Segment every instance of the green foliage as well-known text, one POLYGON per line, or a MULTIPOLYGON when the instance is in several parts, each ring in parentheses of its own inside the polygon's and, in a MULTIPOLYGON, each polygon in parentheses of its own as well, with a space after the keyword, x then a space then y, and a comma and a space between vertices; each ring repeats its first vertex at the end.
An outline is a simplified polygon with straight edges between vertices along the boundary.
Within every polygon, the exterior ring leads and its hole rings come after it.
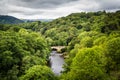
POLYGON ((120 11, 110 13, 103 11, 99 11, 97 12, 92 12, 84 13, 86 12, 78 13, 73 13, 69 15, 66 17, 62 17, 54 20, 50 22, 38 22, 40 21, 25 23, 17 25, 0 24, 0 80, 17 80, 19 76, 21 80, 35 80, 39 79, 44 80, 56 80, 56 79, 51 71, 47 66, 46 68, 48 58, 50 53, 49 46, 65 46, 67 47, 61 51, 66 51, 65 57, 66 59, 65 60, 66 64, 64 65, 64 69, 63 73, 61 77, 62 80, 119 80, 120 74, 120 49, 120 15, 120 11))
POLYGON ((106 73, 104 65, 105 67, 106 63, 106 58, 104 54, 103 55, 103 51, 101 47, 96 47, 98 46, 91 48, 87 48, 80 50, 79 50, 77 54, 73 60, 71 67, 70 72, 66 73, 68 74, 64 76, 65 80, 98 80, 96 79, 103 80, 109 80, 109 79, 106 73))
POLYGON ((30 69, 26 71, 26 74, 21 77, 20 76, 20 80, 56 80, 56 79, 53 73, 50 69, 51 68, 45 67, 47 66, 36 65, 34 66, 30 68, 28 68, 30 69))
POLYGON ((30 22, 32 23, 28 22, 17 25, 19 26, 26 29, 34 31, 39 31, 39 28, 44 25, 45 24, 43 24, 39 21, 35 21, 37 22, 30 22))
POLYGON ((28 23, 19 24, 19 26, 26 29, 35 31, 39 31, 47 38, 49 43, 51 46, 64 45, 64 46, 68 45, 71 41, 73 39, 78 36, 78 35, 84 31, 88 32, 90 31, 94 31, 104 33, 110 34, 112 31, 116 31, 120 30, 120 24, 119 11, 112 13, 107 13, 104 11, 99 11, 97 12, 92 12, 84 13, 86 12, 78 13, 73 13, 69 15, 66 17, 62 17, 54 20, 50 22, 39 22, 39 21, 28 23))
POLYGON ((107 37, 106 36, 102 36, 100 37, 95 40, 94 40, 93 44, 96 45, 102 45, 107 41, 107 37))
POLYGON ((110 57, 114 63, 115 66, 114 69, 119 68, 120 70, 119 64, 120 66, 120 61, 119 63, 120 57, 120 37, 116 38, 114 38, 110 40, 106 43, 106 55, 110 57))
POLYGON ((37 56, 25 56, 22 60, 22 65, 21 69, 24 71, 25 70, 27 70, 31 67, 35 65, 46 65, 47 64, 46 60, 37 56))
POLYGON ((17 25, 4 24, 0 24, 0 30, 3 31, 12 31, 17 32, 22 28, 17 25))
POLYGON ((80 44, 82 48, 83 47, 92 47, 93 43, 93 41, 91 37, 86 37, 82 39, 80 43, 82 44, 80 44))
POLYGON ((26 71, 24 70, 28 70, 31 67, 35 65, 45 65, 48 63, 46 62, 49 55, 49 48, 48 50, 49 46, 48 47, 47 43, 43 37, 39 34, 34 32, 28 32, 28 31, 24 29, 20 29, 19 32, 15 32, 11 30, 5 31, 0 31, 0 38, 1 36, 0 41, 0 79, 3 80, 17 80, 19 76, 20 76, 26 71))

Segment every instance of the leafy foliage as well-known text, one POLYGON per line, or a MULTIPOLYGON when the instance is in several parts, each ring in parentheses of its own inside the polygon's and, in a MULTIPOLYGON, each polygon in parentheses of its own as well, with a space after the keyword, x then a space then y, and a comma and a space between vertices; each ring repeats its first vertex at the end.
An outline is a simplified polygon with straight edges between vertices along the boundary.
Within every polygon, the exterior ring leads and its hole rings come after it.
POLYGON ((33 32, 28 32, 28 31, 24 29, 20 29, 19 32, 9 31, 10 30, 6 31, 0 31, 0 38, 1 36, 0 43, 0 79, 5 80, 15 80, 27 70, 31 67, 35 65, 45 65, 48 63, 46 62, 49 55, 49 48, 45 40, 41 35, 40 37, 40 34, 33 32))
POLYGON ((19 79, 24 80, 30 80, 30 79, 34 80, 38 79, 45 80, 55 80, 57 79, 48 67, 46 67, 48 58, 50 53, 49 46, 65 46, 67 47, 61 51, 66 51, 65 56, 65 60, 66 64, 64 66, 64 70, 61 76, 60 77, 61 80, 119 80, 120 78, 120 61, 119 63, 120 57, 120 11, 112 12, 111 13, 103 11, 99 11, 97 12, 92 12, 84 13, 86 12, 78 13, 73 13, 65 17, 62 17, 57 19, 50 22, 41 22, 39 21, 20 24, 14 25, 8 25, 0 24, 0 79, 3 80, 15 80, 19 79))
POLYGON ((96 79, 103 80, 109 80, 109 77, 108 79, 105 69, 104 65, 105 67, 106 63, 106 59, 105 56, 102 51, 103 51, 102 48, 95 46, 97 47, 90 48, 86 48, 78 51, 77 55, 74 57, 73 62, 71 66, 70 72, 67 73, 67 77, 64 78, 67 80, 98 80, 96 79))
POLYGON ((30 68, 30 69, 26 71, 26 74, 21 77, 20 76, 20 80, 39 80, 37 79, 42 80, 56 80, 54 75, 51 70, 47 67, 45 66, 36 65, 30 68))

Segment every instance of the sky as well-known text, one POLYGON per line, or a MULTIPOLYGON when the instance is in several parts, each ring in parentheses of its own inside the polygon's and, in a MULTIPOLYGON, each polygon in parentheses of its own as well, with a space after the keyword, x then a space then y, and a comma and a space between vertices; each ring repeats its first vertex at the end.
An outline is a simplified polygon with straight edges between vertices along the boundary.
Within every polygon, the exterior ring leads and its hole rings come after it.
POLYGON ((16 17, 22 19, 53 19, 61 17, 66 16, 72 13, 83 12, 91 12, 102 11, 104 10, 112 12, 118 10, 120 10, 120 0, 0 0, 0 15, 8 15, 16 17))

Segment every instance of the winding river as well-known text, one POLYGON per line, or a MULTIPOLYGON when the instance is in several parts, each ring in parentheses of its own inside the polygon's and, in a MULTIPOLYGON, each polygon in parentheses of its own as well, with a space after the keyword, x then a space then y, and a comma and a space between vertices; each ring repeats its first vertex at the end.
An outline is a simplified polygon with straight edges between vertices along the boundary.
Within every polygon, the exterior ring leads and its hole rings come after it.
POLYGON ((63 72, 63 68, 62 67, 64 63, 64 58, 60 56, 62 55, 56 52, 57 51, 52 51, 50 57, 49 56, 51 68, 52 70, 55 74, 56 75, 60 75, 61 73, 62 70, 63 72))

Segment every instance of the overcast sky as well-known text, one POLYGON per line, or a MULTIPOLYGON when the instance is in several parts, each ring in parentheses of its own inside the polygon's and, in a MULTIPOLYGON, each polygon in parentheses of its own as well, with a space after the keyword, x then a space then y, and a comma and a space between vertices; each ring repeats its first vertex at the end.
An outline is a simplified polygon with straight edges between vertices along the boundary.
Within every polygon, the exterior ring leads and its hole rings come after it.
POLYGON ((80 12, 99 11, 101 10, 112 11, 120 10, 120 0, 0 0, 0 15, 9 15, 14 16, 18 18, 25 19, 52 19, 68 15, 72 13, 80 12))

